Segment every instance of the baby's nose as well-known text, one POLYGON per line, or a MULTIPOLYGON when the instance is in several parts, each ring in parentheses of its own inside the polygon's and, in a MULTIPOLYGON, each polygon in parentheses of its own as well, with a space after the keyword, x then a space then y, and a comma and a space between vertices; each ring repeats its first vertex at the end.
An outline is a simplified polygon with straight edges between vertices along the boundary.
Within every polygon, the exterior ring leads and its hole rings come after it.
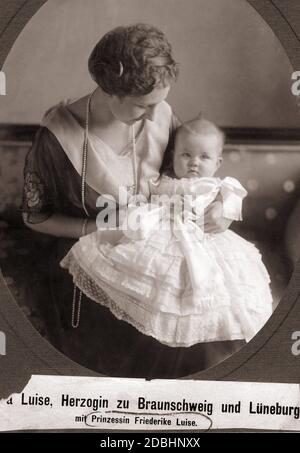
POLYGON ((194 156, 191 160, 191 166, 197 166, 199 165, 201 161, 199 157, 198 156, 194 156))

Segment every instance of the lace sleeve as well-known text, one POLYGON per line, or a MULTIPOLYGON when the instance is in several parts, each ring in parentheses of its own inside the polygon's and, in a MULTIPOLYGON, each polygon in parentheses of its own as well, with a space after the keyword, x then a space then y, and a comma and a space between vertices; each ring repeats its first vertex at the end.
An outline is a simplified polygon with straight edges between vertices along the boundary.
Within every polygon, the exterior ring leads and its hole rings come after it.
POLYGON ((27 221, 30 223, 39 223, 44 221, 52 215, 53 211, 53 195, 50 190, 48 182, 50 178, 49 171, 49 167, 45 159, 47 155, 46 150, 46 144, 47 134, 42 127, 38 132, 32 147, 26 157, 24 172, 24 177, 23 200, 21 210, 27 213, 27 221))

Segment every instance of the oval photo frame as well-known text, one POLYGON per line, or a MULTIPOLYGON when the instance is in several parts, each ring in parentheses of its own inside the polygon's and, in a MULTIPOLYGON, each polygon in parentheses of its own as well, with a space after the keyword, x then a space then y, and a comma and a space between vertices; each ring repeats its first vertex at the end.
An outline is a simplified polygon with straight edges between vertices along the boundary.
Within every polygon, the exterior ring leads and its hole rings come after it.
MULTIPOLYGON (((291 279, 277 308, 265 325, 253 339, 239 351, 224 361, 211 368, 181 379, 248 381, 285 382, 294 382, 298 383, 300 378, 299 361, 290 351, 292 343, 291 335, 300 319, 300 295, 300 262, 298 261, 291 279)), ((0 275, 0 311, 2 319, 0 319, 0 331, 5 332, 7 348, 6 355, 0 359, 4 362, 4 377, 0 397, 4 397, 23 388, 32 374, 84 376, 104 376, 81 366, 62 354, 39 334, 21 311, 5 283, 2 275, 0 275)), ((300 16, 293 14, 295 8, 290 1, 286 1, 284 6, 275 1, 247 0, 250 4, 272 29, 285 49, 294 69, 300 66, 300 16), (299 29, 299 36, 295 29, 296 25, 299 29)), ((0 61, 1 67, 13 44, 19 34, 31 18, 47 0, 36 0, 31 2, 5 1, 0 1, 0 5, 5 13, 0 23, 0 61)))

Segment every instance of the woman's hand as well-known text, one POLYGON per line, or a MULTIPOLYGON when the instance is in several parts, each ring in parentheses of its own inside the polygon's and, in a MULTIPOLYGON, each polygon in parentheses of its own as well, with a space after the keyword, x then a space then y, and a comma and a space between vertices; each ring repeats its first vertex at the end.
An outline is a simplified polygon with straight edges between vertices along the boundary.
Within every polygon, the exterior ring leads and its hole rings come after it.
POLYGON ((209 205, 204 212, 204 229, 205 233, 210 233, 212 234, 221 233, 227 230, 233 221, 223 217, 223 206, 222 202, 217 199, 209 205))

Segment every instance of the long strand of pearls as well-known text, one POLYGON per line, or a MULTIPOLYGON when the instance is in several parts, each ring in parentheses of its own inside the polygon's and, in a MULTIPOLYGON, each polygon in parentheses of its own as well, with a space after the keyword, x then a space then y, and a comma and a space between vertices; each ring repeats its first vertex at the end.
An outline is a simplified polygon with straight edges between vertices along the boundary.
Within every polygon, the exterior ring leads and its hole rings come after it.
MULTIPOLYGON (((87 217, 89 217, 89 213, 86 207, 85 202, 85 188, 87 168, 88 150, 88 142, 89 120, 90 106, 92 97, 95 91, 93 91, 89 96, 87 101, 86 108, 85 125, 84 140, 82 158, 81 184, 81 198, 82 206, 85 212, 87 217)), ((82 296, 83 295, 81 290, 79 290, 78 303, 77 313, 76 310, 76 301, 77 287, 75 283, 74 285, 73 292, 72 309, 71 324, 73 328, 77 328, 79 326, 81 310, 82 296)))
POLYGON ((137 171, 137 166, 136 147, 136 143, 134 126, 133 124, 131 129, 132 133, 132 162, 133 168, 134 186, 134 194, 135 196, 138 192, 138 183, 137 178, 138 180, 137 171))
MULTIPOLYGON (((90 216, 85 204, 85 195, 86 175, 87 171, 88 149, 88 139, 90 106, 92 97, 95 91, 94 91, 89 95, 86 107, 85 128, 82 161, 81 184, 81 196, 82 206, 87 216, 87 217, 91 217, 90 216)), ((79 326, 80 320, 82 297, 83 293, 79 289, 78 306, 76 313, 76 300, 77 288, 74 284, 72 306, 72 311, 71 324, 73 328, 77 328, 79 326)), ((136 143, 134 126, 133 124, 131 129, 132 135, 132 163, 133 167, 134 187, 134 194, 136 195, 138 192, 138 185, 137 164, 136 147, 136 143)))
POLYGON ((83 149, 82 160, 81 184, 81 196, 82 206, 87 216, 89 218, 89 214, 85 204, 85 192, 86 174, 87 170, 88 148, 88 141, 89 121, 89 117, 91 100, 93 95, 95 91, 93 91, 89 96, 86 106, 85 128, 84 139, 83 149))

